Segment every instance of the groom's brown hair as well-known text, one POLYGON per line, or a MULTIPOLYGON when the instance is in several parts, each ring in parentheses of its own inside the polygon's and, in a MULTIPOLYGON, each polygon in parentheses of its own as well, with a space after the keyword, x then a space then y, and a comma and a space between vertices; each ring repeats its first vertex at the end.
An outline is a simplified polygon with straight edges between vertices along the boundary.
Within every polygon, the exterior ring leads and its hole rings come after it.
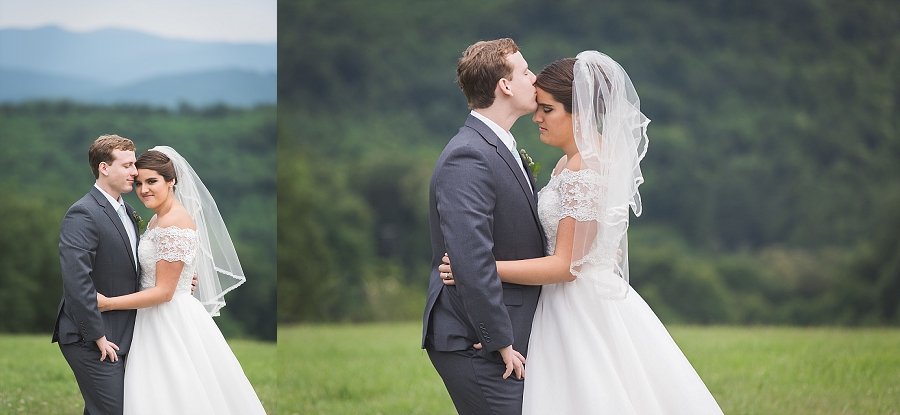
POLYGON ((485 41, 480 41, 468 47, 458 61, 457 74, 457 81, 461 89, 467 98, 469 109, 487 108, 493 104, 495 97, 495 88, 501 78, 512 79, 514 68, 506 57, 519 51, 518 47, 511 38, 502 38, 497 40, 485 41))
POLYGON ((90 147, 88 152, 89 162, 95 179, 99 179, 99 164, 104 162, 111 165, 115 159, 112 153, 114 150, 129 151, 135 151, 135 147, 133 143, 130 139, 124 138, 117 135, 102 135, 95 140, 90 147))

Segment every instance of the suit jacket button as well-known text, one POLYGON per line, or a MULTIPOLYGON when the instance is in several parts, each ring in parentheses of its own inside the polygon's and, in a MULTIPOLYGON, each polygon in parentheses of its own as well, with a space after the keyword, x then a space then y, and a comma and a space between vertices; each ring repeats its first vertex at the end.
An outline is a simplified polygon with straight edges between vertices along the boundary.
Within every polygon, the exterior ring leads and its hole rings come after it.
POLYGON ((488 344, 489 342, 490 344, 491 340, 490 336, 485 336, 485 340, 488 344))

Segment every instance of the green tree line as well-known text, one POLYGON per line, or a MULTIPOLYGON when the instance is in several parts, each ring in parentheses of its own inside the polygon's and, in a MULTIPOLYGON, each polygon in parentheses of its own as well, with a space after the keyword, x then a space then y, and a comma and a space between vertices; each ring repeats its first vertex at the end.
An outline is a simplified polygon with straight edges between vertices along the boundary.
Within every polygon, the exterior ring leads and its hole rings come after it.
MULTIPOLYGON (((899 324, 898 287, 900 280, 900 68, 900 4, 887 0, 769 0, 738 2, 724 0, 570 1, 367 2, 351 0, 305 0, 279 3, 278 224, 279 321, 286 322, 418 318, 424 299, 430 256, 427 221, 427 183, 440 150, 466 119, 466 102, 455 81, 455 64, 463 49, 478 40, 513 37, 535 73, 552 61, 589 49, 601 50, 619 62, 631 76, 649 119, 650 148, 642 167, 647 182, 641 187, 645 213, 631 222, 632 283, 664 320, 699 323, 854 324, 899 324)), ((524 116, 512 129, 518 141, 535 159, 551 166, 562 153, 539 142, 535 126, 524 116)), ((539 186, 550 178, 547 170, 539 177, 539 186)))
MULTIPOLYGON (((134 140, 138 154, 156 145, 168 145, 176 149, 191 163, 214 197, 231 234, 247 279, 244 285, 226 296, 227 305, 215 320, 226 335, 275 340, 276 240, 276 110, 274 106, 263 106, 252 109, 235 109, 222 106, 195 108, 185 105, 177 110, 140 106, 95 106, 61 102, 30 102, 16 105, 0 104, 0 195, 0 315, 0 332, 45 332, 49 335, 52 331, 62 287, 57 247, 59 226, 68 207, 89 191, 94 181, 87 159, 87 151, 91 143, 101 134, 117 134, 134 140)), ((152 215, 132 192, 123 196, 147 221, 152 215)))

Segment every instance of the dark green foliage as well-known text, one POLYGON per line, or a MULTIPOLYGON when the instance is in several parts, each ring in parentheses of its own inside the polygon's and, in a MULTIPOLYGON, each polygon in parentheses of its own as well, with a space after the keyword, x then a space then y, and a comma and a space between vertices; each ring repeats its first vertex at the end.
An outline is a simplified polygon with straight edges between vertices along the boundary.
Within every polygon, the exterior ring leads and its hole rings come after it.
POLYGON ((62 289, 59 277, 60 268, 57 249, 59 222, 64 210, 52 209, 41 199, 24 195, 13 186, 0 184, 0 219, 0 263, 0 316, 0 332, 29 332, 41 328, 49 334, 53 326, 62 289))
MULTIPOLYGON (((178 111, 142 106, 91 106, 62 102, 32 102, 20 105, 0 105, 0 163, 3 167, 0 185, 6 182, 0 204, 6 226, 15 227, 3 232, 3 237, 29 248, 24 255, 13 249, 0 249, 0 262, 14 264, 20 274, 0 272, 0 285, 4 286, 3 292, 25 302, 23 306, 15 307, 7 322, 22 320, 29 323, 8 330, 50 332, 53 321, 43 315, 49 311, 54 317, 61 290, 57 247, 59 226, 66 209, 88 191, 94 182, 87 160, 87 148, 99 135, 113 133, 132 139, 140 153, 156 145, 171 145, 190 162, 212 193, 232 236, 248 281, 245 285, 226 296, 227 305, 217 320, 225 335, 242 334, 268 340, 275 340, 276 233, 276 110, 272 106, 245 110, 223 107, 193 108, 185 105, 178 111), (30 299, 31 285, 39 286, 41 298, 30 299), (42 317, 25 319, 29 314, 42 317), (29 269, 20 268, 28 263, 29 269)), ((152 214, 131 192, 124 197, 144 218, 149 220, 152 214)))
MULTIPOLYGON (((642 110, 651 120, 649 153, 641 165, 647 182, 641 187, 645 215, 632 221, 632 282, 664 319, 691 322, 788 323, 897 322, 897 281, 892 242, 900 230, 884 226, 900 204, 900 155, 900 4, 894 1, 772 0, 749 2, 702 0, 628 2, 618 1, 379 2, 306 0, 279 3, 279 112, 279 144, 316 157, 306 159, 310 172, 322 168, 347 174, 346 188, 373 216, 363 229, 367 252, 396 264, 409 287, 424 287, 429 263, 423 195, 436 155, 466 118, 465 100, 455 82, 455 64, 463 49, 478 40, 513 36, 534 72, 553 61, 592 48, 608 54, 625 67, 642 99, 642 110)), ((544 185, 561 151, 539 143, 534 125, 524 116, 512 129, 521 147, 545 166, 538 185, 544 185)), ((301 312, 288 319, 307 319, 301 312)), ((326 243, 329 252, 340 249, 326 243)))

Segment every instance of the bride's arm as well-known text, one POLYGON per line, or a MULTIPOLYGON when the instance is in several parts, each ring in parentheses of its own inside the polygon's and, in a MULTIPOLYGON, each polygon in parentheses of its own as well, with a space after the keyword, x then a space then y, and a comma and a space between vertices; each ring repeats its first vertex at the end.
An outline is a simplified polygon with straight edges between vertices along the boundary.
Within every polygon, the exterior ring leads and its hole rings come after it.
MULTIPOLYGON (((497 261, 497 271, 502 281, 524 285, 542 285, 574 281, 575 277, 570 273, 570 268, 576 220, 570 217, 566 217, 560 220, 557 234, 556 247, 553 255, 538 258, 510 261, 497 261)), ((454 285, 452 278, 452 268, 449 263, 449 259, 445 255, 443 264, 438 267, 442 273, 450 273, 445 281, 446 285, 454 285)))
POLYGON ((121 310, 145 308, 167 302, 173 298, 180 275, 184 266, 184 261, 178 261, 170 262, 162 259, 157 262, 156 269, 156 285, 145 290, 122 296, 112 297, 105 297, 98 293, 98 304, 101 312, 116 310, 121 310))
POLYGON ((513 261, 497 261, 497 271, 502 281, 524 285, 542 285, 574 281, 575 277, 570 272, 575 226, 575 218, 565 217, 559 223, 555 250, 553 255, 537 258, 513 261))

